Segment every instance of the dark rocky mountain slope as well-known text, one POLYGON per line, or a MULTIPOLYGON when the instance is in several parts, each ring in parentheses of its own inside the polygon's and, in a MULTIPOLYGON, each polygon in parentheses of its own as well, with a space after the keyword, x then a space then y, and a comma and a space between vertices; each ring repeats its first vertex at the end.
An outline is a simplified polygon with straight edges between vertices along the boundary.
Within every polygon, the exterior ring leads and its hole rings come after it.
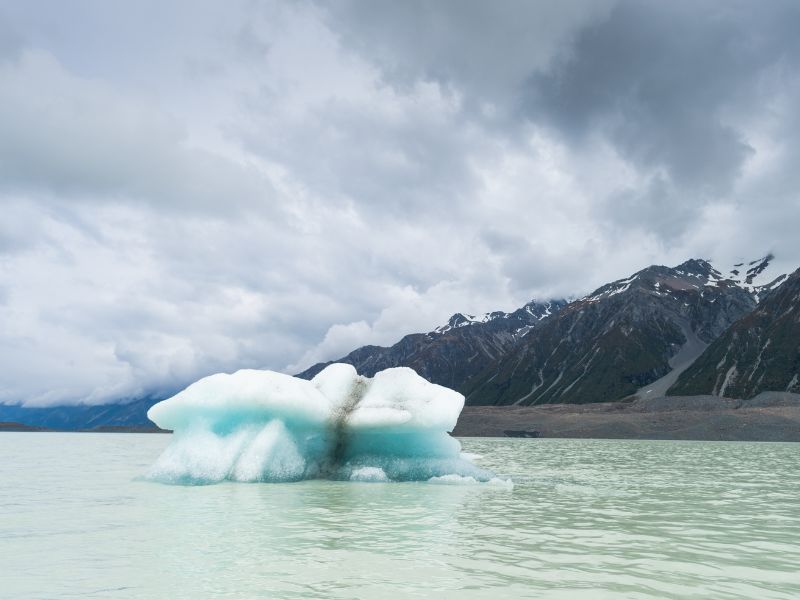
POLYGON ((728 327, 755 307, 757 294, 764 291, 755 287, 755 275, 747 283, 722 274, 705 260, 690 260, 674 268, 653 265, 625 279, 603 286, 590 295, 570 304, 523 339, 515 350, 470 379, 462 389, 471 405, 526 405, 550 403, 586 403, 618 400, 636 394, 662 395, 668 384, 728 327))
MULTIPOLYGON (((412 368, 430 381, 459 390, 469 378, 502 358, 544 320, 556 313, 567 303, 563 300, 554 300, 547 302, 531 302, 511 313, 494 312, 478 317, 457 313, 451 317, 447 324, 427 333, 409 334, 391 347, 367 346, 361 347, 335 362, 351 363, 361 375, 373 376, 376 372, 390 367, 405 366, 412 368)), ((310 379, 331 362, 316 364, 297 376, 310 379)))
POLYGON ((800 392, 800 268, 759 303, 755 310, 738 321, 708 347, 706 351, 678 378, 677 383, 668 390, 669 395, 707 394, 742 399, 751 398, 764 391, 800 392))

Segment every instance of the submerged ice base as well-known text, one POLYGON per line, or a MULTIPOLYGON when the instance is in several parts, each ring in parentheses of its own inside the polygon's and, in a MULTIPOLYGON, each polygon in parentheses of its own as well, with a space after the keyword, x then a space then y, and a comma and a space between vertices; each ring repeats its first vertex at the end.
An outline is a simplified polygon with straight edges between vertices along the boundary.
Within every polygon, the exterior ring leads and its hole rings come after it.
POLYGON ((148 472, 148 477, 161 482, 183 484, 206 484, 229 480, 248 482, 285 482, 316 478, 361 481, 491 481, 495 474, 477 466, 461 454, 460 442, 450 436, 465 402, 463 395, 425 380, 409 368, 393 368, 377 373, 374 378, 359 376, 350 364, 331 364, 310 381, 270 371, 242 370, 232 374, 218 374, 203 378, 171 398, 157 404, 148 411, 148 417, 161 428, 174 430, 172 442, 148 472))

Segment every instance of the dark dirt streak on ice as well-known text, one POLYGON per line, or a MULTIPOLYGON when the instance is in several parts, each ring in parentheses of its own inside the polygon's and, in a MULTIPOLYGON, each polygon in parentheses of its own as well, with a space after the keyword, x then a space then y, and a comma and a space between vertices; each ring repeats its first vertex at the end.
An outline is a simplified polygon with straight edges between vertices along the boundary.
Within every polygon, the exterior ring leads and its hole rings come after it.
POLYGON ((332 451, 330 455, 330 462, 325 470, 329 473, 333 473, 340 467, 346 453, 349 437, 347 430, 347 422, 350 416, 366 393, 368 386, 368 380, 360 375, 355 381, 346 401, 341 405, 333 415, 332 436, 332 451))

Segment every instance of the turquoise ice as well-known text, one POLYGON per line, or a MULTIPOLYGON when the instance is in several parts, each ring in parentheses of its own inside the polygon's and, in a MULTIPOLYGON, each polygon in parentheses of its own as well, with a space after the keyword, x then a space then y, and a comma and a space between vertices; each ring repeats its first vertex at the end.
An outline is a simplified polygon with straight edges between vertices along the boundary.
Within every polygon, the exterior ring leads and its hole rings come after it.
POLYGON ((248 482, 283 482, 317 478, 362 481, 393 481, 476 482, 497 481, 493 473, 479 467, 462 455, 459 441, 450 436, 465 402, 462 394, 427 381, 408 368, 393 368, 377 373, 373 379, 358 375, 351 365, 333 363, 309 381, 271 371, 241 370, 232 374, 216 374, 197 381, 178 394, 152 407, 147 416, 161 428, 174 430, 174 439, 147 474, 156 481, 181 484, 206 484, 229 480, 248 482))

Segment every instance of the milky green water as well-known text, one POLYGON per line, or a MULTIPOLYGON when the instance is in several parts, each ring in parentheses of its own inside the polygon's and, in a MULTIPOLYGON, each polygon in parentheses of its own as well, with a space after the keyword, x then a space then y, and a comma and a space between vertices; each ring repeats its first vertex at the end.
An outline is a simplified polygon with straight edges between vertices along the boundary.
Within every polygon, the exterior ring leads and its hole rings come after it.
POLYGON ((315 481, 290 484, 224 484, 202 487, 174 487, 137 480, 168 442, 168 435, 3 433, 0 441, 0 597, 18 600, 33 598, 193 598, 587 598, 698 598, 800 599, 800 444, 669 442, 505 439, 463 440, 465 450, 483 455, 480 463, 514 478, 514 490, 481 486, 451 486, 416 483, 394 484, 315 481))

